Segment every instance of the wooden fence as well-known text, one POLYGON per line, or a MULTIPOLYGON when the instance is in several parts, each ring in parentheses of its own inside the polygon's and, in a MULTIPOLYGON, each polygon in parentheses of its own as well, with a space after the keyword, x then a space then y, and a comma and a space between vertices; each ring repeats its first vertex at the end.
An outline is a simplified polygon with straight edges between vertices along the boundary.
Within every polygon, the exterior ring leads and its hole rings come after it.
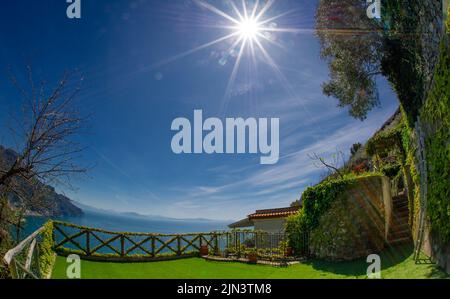
POLYGON ((3 258, 5 262, 9 267, 9 269, 13 278, 24 279, 36 279, 45 278, 39 266, 39 245, 41 234, 45 227, 41 227, 32 234, 22 241, 14 248, 8 251, 3 258))
POLYGON ((201 246, 206 245, 212 253, 219 253, 219 238, 222 234, 217 232, 206 233, 184 234, 163 234, 147 233, 113 232, 104 230, 58 222, 54 222, 54 250, 59 254, 64 255, 75 253, 91 259, 106 260, 134 261, 137 260, 152 260, 186 256, 197 255, 201 246))
MULTIPOLYGON (((4 260, 9 267, 14 278, 47 278, 46 270, 40 269, 40 261, 41 257, 40 246, 44 238, 51 241, 48 247, 51 254, 58 254, 64 256, 76 254, 84 259, 125 262, 152 261, 197 256, 201 250, 207 249, 209 255, 244 257, 250 252, 256 252, 259 258, 274 260, 285 257, 292 254, 287 246, 285 233, 273 233, 253 231, 234 231, 182 234, 135 233, 127 232, 114 232, 56 221, 51 221, 49 228, 42 227, 29 236, 15 247, 6 253, 4 260)), ((305 249, 308 247, 308 238, 304 238, 305 249)), ((296 255, 307 255, 307 250, 303 252, 297 252, 296 255)))
POLYGON ((269 258, 275 256, 284 256, 287 250, 286 235, 282 233, 274 233, 250 231, 235 231, 200 233, 178 234, 133 233, 127 232, 114 232, 82 226, 73 225, 61 222, 54 222, 54 250, 61 255, 77 254, 87 259, 115 261, 127 261, 160 260, 198 255, 201 247, 206 245, 210 255, 245 255, 249 249, 256 249, 261 257, 269 258))

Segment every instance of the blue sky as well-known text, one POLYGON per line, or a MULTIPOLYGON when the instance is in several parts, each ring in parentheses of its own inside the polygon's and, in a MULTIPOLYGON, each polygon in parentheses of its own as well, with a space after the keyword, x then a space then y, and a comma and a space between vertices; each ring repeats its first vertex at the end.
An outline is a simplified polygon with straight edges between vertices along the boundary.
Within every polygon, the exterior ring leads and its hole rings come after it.
MULTIPOLYGON (((31 62, 36 77, 53 83, 64 70, 77 68, 84 74, 84 89, 78 100, 83 114, 91 114, 88 133, 78 138, 88 147, 80 162, 95 166, 86 177, 73 179, 77 190, 60 189, 73 199, 92 206, 109 209, 184 218, 238 219, 257 209, 286 206, 299 197, 304 188, 317 182, 323 170, 316 168, 307 155, 315 152, 326 157, 338 149, 348 153, 352 143, 366 141, 397 108, 397 100, 387 83, 380 77, 379 84, 382 106, 373 110, 364 122, 352 119, 346 109, 336 108, 337 100, 323 96, 321 86, 328 76, 327 66, 320 58, 318 41, 312 32, 295 33, 279 32, 272 36, 277 44, 261 41, 287 81, 282 81, 261 53, 255 55, 257 70, 248 68, 251 57, 244 54, 232 89, 226 89, 237 57, 224 54, 233 42, 226 41, 185 56, 180 54, 228 34, 230 29, 219 28, 226 20, 190 1, 173 0, 99 1, 82 0, 82 20, 71 20, 66 17, 66 3, 62 0, 30 1, 17 0, 3 3, 0 12, 0 69, 10 67, 24 80, 24 64, 31 62), (171 123, 177 116, 192 119, 194 109, 202 109, 205 117, 280 117, 280 161, 274 165, 260 165, 258 155, 174 155, 171 149, 171 123)), ((267 18, 296 9, 292 13, 276 20, 276 27, 313 29, 316 1, 285 0, 276 2, 267 13, 267 18)), ((17 110, 21 98, 4 76, 0 76, 0 121, 5 125, 10 111, 17 110)), ((232 11, 225 1, 208 1, 231 15, 232 11)), ((2 128, 0 138, 4 144, 9 145, 9 134, 2 128)))

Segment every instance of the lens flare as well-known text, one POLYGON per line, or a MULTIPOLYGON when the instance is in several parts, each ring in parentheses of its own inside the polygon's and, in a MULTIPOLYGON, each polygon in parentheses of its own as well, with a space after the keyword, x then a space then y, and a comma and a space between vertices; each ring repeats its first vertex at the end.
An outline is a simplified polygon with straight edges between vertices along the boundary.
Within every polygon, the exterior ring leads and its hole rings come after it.
MULTIPOLYGON (((296 33, 303 32, 304 30, 293 28, 285 28, 279 27, 275 21, 295 11, 295 10, 286 11, 271 17, 270 10, 277 0, 267 0, 263 1, 259 0, 224 0, 232 10, 227 12, 210 3, 208 0, 193 0, 199 7, 216 15, 228 22, 228 25, 219 25, 211 26, 223 29, 229 29, 227 35, 221 37, 163 61, 154 66, 158 67, 218 44, 227 42, 231 44, 230 48, 223 55, 218 61, 218 65, 226 66, 231 59, 235 60, 225 93, 225 103, 229 100, 243 60, 243 56, 249 55, 251 59, 247 60, 252 64, 249 68, 252 72, 256 72, 252 76, 248 76, 250 80, 255 81, 257 69, 256 65, 259 61, 269 66, 289 93, 293 95, 292 88, 287 79, 282 72, 265 47, 266 43, 277 46, 284 49, 283 45, 277 41, 276 35, 280 33, 296 33), (237 4, 241 1, 241 5, 237 4)), ((250 86, 255 82, 249 82, 248 86, 250 86)))
POLYGON ((242 38, 249 39, 253 39, 257 38, 260 33, 262 28, 261 27, 256 20, 252 18, 248 18, 240 22, 238 26, 237 27, 239 34, 242 38))

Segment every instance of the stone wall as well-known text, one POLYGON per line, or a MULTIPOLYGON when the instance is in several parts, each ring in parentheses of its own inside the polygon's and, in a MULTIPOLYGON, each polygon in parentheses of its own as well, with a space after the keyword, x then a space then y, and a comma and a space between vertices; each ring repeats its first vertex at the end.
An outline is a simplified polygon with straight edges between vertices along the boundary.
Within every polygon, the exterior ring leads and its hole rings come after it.
MULTIPOLYGON (((424 103, 428 97, 428 93, 431 89, 433 85, 433 75, 439 56, 440 44, 445 35, 445 21, 443 17, 446 10, 450 2, 449 0, 421 0, 421 4, 419 17, 421 30, 421 37, 422 53, 425 64, 424 67, 425 83, 424 103)), ((429 223, 427 223, 425 229, 425 234, 424 241, 422 245, 422 250, 431 257, 440 266, 450 275, 450 244, 444 244, 438 237, 431 235, 429 227, 429 223)), ((423 124, 427 136, 435 134, 427 124, 423 124)), ((417 226, 418 222, 412 225, 417 226)), ((413 238, 418 237, 414 234, 413 238)))
POLYGON ((370 254, 379 252, 384 248, 386 236, 386 223, 390 223, 386 215, 385 202, 390 201, 390 193, 383 192, 383 185, 390 182, 382 177, 370 177, 359 179, 357 183, 353 185, 334 201, 326 213, 322 215, 319 221, 319 227, 311 231, 310 248, 311 252, 317 257, 323 259, 336 261, 358 259, 356 258, 366 257, 370 254))
MULTIPOLYGON (((422 53, 425 64, 424 74, 425 76, 425 91, 429 89, 432 81, 433 73, 435 67, 439 56, 439 51, 440 43, 444 34, 445 26, 443 18, 444 12, 443 8, 446 1, 440 0, 421 0, 420 3, 419 12, 420 36, 422 48, 422 53)), ((425 92, 425 100, 427 92, 425 92)))

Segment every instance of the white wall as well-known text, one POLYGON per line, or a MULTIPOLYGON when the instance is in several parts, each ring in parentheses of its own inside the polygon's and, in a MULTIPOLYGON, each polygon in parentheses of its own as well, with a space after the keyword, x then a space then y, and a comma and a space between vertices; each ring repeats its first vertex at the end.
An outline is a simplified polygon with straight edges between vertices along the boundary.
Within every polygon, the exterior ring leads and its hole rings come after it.
POLYGON ((255 230, 260 230, 272 233, 279 233, 284 232, 284 227, 286 219, 287 218, 269 218, 267 219, 253 219, 254 227, 255 230))

